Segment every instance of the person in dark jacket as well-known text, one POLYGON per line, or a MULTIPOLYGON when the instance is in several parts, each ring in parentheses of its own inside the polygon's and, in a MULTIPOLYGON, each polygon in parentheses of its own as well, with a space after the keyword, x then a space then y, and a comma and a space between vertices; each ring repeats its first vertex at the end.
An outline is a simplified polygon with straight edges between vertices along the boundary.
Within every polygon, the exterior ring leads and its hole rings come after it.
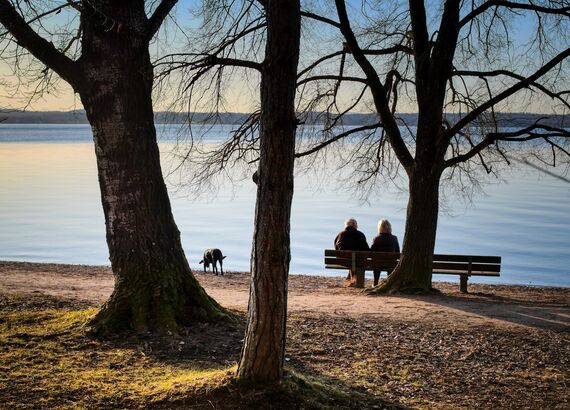
POLYGON ((358 231, 358 225, 356 219, 350 218, 345 221, 345 229, 339 233, 336 237, 334 241, 335 250, 367 251, 370 249, 365 236, 362 232, 358 231))
MULTIPOLYGON (((358 226, 357 222, 354 218, 350 218, 345 221, 345 229, 337 235, 334 241, 334 246, 336 250, 366 251, 368 251, 369 247, 365 236, 362 232, 358 231, 358 226)), ((350 271, 347 276, 346 280, 350 280, 351 276, 350 271)))
MULTIPOLYGON (((370 250, 374 251, 385 252, 395 252, 399 253, 400 249, 397 237, 394 235, 392 235, 392 229, 391 225, 389 221, 385 219, 381 219, 378 223, 378 231, 379 235, 374 238, 370 250)), ((381 271, 374 270, 374 286, 377 286, 379 281, 381 271)), ((387 273, 389 276, 391 273, 391 269, 387 273)))

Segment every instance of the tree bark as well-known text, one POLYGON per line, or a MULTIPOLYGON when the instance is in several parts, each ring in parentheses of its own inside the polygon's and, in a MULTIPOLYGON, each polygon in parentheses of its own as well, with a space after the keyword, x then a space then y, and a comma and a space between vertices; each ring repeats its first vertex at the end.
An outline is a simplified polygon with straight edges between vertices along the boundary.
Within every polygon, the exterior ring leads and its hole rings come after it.
MULTIPOLYGON (((107 5, 105 9, 87 10, 82 13, 83 35, 81 64, 82 80, 77 87, 93 131, 100 187, 106 225, 107 240, 115 282, 115 291, 92 322, 97 332, 114 333, 127 330, 144 331, 160 331, 173 330, 197 320, 212 320, 225 316, 224 310, 206 294, 191 272, 181 245, 179 232, 173 218, 166 187, 162 176, 152 108, 152 95, 153 71, 148 49, 149 42, 143 1, 125 1, 107 5)), ((88 9, 91 3, 84 3, 84 7, 88 9)))
POLYGON ((388 278, 370 291, 370 293, 388 293, 397 291, 417 293, 428 292, 432 290, 432 264, 435 245, 439 207, 439 185, 441 173, 441 167, 428 162, 418 162, 409 176, 409 195, 404 239, 403 243, 401 260, 392 273, 388 278))
POLYGON ((290 217, 293 192, 293 175, 296 122, 294 105, 300 36, 300 6, 298 0, 269 0, 266 7, 267 19, 267 40, 265 61, 263 65, 261 83, 261 132, 259 175, 251 265, 252 277, 250 292, 247 329, 238 369, 238 376, 243 380, 251 382, 270 382, 282 379, 285 347, 288 279, 290 256, 290 217))

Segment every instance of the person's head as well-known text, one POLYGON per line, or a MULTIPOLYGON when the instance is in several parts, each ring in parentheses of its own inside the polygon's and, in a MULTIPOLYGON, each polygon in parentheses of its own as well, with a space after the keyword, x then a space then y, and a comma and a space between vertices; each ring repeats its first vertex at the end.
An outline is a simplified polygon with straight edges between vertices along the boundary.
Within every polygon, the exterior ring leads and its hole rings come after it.
POLYGON ((358 225, 357 222, 354 218, 350 218, 345 221, 345 228, 350 227, 355 228, 353 229, 358 229, 358 225))
POLYGON ((386 233, 391 234, 392 232, 392 228, 390 222, 386 219, 381 219, 378 223, 378 233, 386 233))

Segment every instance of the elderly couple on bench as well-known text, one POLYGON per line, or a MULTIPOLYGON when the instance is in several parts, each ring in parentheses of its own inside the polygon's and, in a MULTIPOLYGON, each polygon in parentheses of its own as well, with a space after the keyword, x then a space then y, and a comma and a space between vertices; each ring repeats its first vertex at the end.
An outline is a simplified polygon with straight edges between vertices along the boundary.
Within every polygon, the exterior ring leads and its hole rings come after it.
MULTIPOLYGON (((392 230, 390 222, 386 219, 381 219, 378 223, 378 234, 373 240, 371 246, 368 245, 365 235, 358 230, 358 223, 354 218, 350 218, 345 221, 345 228, 336 237, 334 242, 335 250, 366 251, 391 252, 399 253, 400 249, 397 237, 392 234, 392 230)), ((381 270, 374 270, 374 287, 378 284, 381 270)), ((350 272, 346 280, 351 281, 350 272)), ((392 272, 389 269, 388 275, 392 272)))

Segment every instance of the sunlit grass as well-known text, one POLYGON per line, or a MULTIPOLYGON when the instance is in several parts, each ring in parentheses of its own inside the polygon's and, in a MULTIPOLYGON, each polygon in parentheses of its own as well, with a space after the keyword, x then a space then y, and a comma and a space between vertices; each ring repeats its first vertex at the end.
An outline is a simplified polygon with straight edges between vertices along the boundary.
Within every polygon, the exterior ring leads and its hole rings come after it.
POLYGON ((91 337, 87 324, 97 309, 89 309, 78 311, 54 310, 0 312, 0 407, 5 408, 185 408, 192 406, 200 408, 264 408, 270 400, 275 408, 348 408, 356 397, 354 392, 344 391, 317 376, 309 376, 288 370, 283 383, 269 387, 244 385, 235 377, 236 365, 223 365, 168 355, 168 350, 155 354, 147 348, 144 338, 119 339, 111 341, 101 340, 91 337))
POLYGON ((136 403, 151 403, 156 401, 176 399, 189 393, 206 393, 230 382, 233 368, 194 368, 186 363, 182 366, 164 362, 133 346, 126 347, 93 339, 88 336, 85 324, 94 313, 95 308, 82 311, 66 312, 52 310, 37 312, 16 312, 3 315, 0 320, 0 380, 4 406, 19 407, 24 393, 42 406, 85 406, 136 403))

